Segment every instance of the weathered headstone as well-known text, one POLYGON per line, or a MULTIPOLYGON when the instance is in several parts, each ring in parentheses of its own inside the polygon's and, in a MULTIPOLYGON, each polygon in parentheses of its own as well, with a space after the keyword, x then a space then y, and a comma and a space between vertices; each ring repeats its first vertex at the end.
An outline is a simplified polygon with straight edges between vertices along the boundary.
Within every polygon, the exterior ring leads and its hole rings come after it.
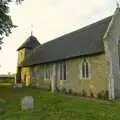
POLYGON ((22 88, 22 83, 16 83, 18 84, 13 84, 13 88, 22 88))
POLYGON ((21 109, 22 111, 30 109, 33 109, 34 107, 34 100, 32 96, 25 96, 21 101, 21 109))
POLYGON ((20 88, 22 88, 22 83, 17 83, 17 87, 20 88))

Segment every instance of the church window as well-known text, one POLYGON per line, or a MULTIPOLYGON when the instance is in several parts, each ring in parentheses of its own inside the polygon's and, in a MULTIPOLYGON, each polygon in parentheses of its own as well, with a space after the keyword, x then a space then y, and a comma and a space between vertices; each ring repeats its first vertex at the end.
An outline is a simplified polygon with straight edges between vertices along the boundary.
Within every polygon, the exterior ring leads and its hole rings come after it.
POLYGON ((65 62, 61 62, 60 65, 60 80, 66 80, 66 63, 65 62))
POLYGON ((84 59, 81 66, 81 78, 84 79, 89 79, 91 76, 91 70, 90 63, 88 63, 86 59, 84 59))

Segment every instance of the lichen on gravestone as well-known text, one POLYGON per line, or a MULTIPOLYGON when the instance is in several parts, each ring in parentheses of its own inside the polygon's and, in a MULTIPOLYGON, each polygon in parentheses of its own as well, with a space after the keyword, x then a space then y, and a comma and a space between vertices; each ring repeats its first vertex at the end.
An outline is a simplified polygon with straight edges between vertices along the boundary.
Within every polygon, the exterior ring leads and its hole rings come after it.
POLYGON ((34 107, 34 98, 31 96, 24 96, 26 97, 22 98, 21 103, 21 109, 22 111, 31 109, 31 111, 34 107))

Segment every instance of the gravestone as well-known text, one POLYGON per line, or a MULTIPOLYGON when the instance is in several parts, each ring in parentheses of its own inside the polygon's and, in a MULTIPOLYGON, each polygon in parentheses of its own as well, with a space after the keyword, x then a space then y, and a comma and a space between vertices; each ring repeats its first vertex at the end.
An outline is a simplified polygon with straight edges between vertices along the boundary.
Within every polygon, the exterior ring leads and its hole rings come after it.
POLYGON ((18 84, 13 84, 13 88, 22 88, 22 83, 16 83, 18 84))
POLYGON ((21 101, 21 109, 22 111, 30 109, 33 109, 34 107, 34 100, 32 96, 25 96, 21 101))

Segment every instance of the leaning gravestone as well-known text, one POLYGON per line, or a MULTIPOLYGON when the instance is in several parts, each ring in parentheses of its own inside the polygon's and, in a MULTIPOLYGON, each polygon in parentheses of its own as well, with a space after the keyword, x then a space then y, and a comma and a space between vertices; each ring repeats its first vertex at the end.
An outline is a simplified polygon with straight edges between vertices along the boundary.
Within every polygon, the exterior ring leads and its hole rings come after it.
POLYGON ((30 109, 33 109, 34 107, 34 100, 32 96, 25 96, 21 101, 21 109, 22 111, 30 109))

